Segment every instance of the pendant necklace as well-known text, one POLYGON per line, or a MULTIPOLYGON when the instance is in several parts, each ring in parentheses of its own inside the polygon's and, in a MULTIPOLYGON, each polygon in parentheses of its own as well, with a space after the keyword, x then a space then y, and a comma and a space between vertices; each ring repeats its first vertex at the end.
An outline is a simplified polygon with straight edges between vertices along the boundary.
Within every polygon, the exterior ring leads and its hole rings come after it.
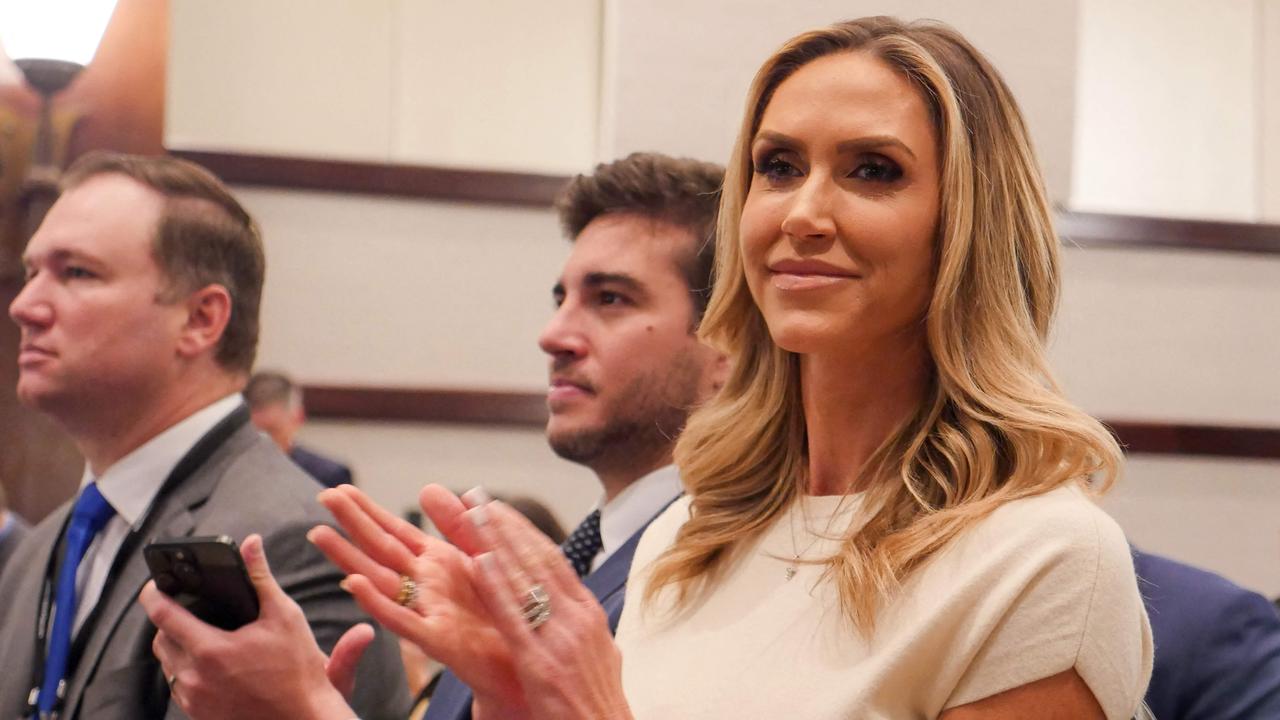
MULTIPOLYGON (((845 501, 848 497, 847 492, 839 502, 827 522, 822 534, 815 537, 802 549, 797 549, 796 536, 794 530, 794 513, 789 518, 789 526, 790 536, 793 553, 792 560, 786 565, 784 572, 786 581, 793 579, 798 572, 801 556, 807 554, 821 538, 830 537, 831 527, 836 517, 840 516, 845 501)), ((807 496, 801 496, 796 500, 800 505, 800 512, 806 532, 809 525, 807 512, 804 503, 807 496)))

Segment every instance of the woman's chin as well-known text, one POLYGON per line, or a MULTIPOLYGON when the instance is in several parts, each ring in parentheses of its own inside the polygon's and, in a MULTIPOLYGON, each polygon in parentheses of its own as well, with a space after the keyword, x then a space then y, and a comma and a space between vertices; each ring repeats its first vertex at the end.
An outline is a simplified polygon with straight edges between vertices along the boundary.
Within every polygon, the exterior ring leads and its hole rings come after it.
POLYGON ((833 350, 848 349, 851 338, 847 332, 841 332, 827 324, 807 322, 788 322, 770 326, 770 333, 774 342, 779 348, 795 354, 812 354, 829 352, 833 350))

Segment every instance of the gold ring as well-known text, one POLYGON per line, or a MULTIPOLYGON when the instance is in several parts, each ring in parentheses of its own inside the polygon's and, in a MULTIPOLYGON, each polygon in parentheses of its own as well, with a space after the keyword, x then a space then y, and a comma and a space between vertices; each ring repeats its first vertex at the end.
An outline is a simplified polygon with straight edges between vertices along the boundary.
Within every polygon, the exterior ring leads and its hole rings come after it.
POLYGON ((396 603, 405 607, 412 607, 418 598, 419 592, 417 584, 410 576, 401 574, 400 579, 400 588, 395 600, 396 603))

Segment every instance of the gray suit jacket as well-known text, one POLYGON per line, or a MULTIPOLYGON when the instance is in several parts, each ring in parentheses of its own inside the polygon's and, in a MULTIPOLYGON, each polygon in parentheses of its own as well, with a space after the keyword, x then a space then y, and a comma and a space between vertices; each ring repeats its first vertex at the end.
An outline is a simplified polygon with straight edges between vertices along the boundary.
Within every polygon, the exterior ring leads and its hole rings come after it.
MULTIPOLYGON (((331 517, 315 500, 317 484, 249 424, 243 406, 223 422, 236 424, 231 433, 186 480, 161 497, 152 509, 147 536, 159 538, 226 534, 239 541, 252 532, 262 533, 267 557, 279 584, 302 608, 321 647, 328 651, 347 628, 368 618, 338 585, 343 576, 303 536, 313 525, 333 522, 331 517)), ((70 669, 63 720, 133 720, 186 717, 178 707, 169 703, 168 689, 150 645, 155 631, 135 597, 150 576, 138 546, 116 566, 119 571, 99 603, 96 621, 84 628, 83 652, 70 669)), ((45 568, 71 506, 66 503, 37 526, 3 577, 0 593, 13 601, 0 609, 0 653, 4 658, 4 672, 0 674, 0 720, 11 720, 25 712, 34 663, 42 662, 35 641, 36 614, 45 568)), ((363 719, 404 718, 410 702, 395 636, 375 625, 378 636, 361 662, 353 705, 363 719)))
POLYGON ((7 511, 8 524, 0 532, 0 573, 16 551, 21 542, 30 533, 30 528, 24 520, 15 513, 7 511))

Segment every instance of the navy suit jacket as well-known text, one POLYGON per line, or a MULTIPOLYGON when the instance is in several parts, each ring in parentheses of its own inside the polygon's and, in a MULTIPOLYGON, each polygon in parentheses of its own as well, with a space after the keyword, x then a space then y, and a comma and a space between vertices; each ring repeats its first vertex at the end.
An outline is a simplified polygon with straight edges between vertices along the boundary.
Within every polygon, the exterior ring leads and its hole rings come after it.
POLYGON ((1151 623, 1155 647, 1154 669, 1145 699, 1157 720, 1218 720, 1280 718, 1280 615, 1270 601, 1217 575, 1161 557, 1133 550, 1136 573, 1151 623))
POLYGON ((353 484, 351 469, 346 466, 295 444, 291 449, 289 454, 291 459, 307 473, 323 485, 329 488, 335 487, 341 484, 353 484))
MULTIPOLYGON (((627 578, 638 542, 648 523, 635 533, 596 570, 584 579, 584 583, 595 595, 605 610, 611 632, 616 630, 623 608, 627 578)), ((472 695, 470 689, 451 672, 446 671, 435 689, 423 720, 471 720, 472 695)))

